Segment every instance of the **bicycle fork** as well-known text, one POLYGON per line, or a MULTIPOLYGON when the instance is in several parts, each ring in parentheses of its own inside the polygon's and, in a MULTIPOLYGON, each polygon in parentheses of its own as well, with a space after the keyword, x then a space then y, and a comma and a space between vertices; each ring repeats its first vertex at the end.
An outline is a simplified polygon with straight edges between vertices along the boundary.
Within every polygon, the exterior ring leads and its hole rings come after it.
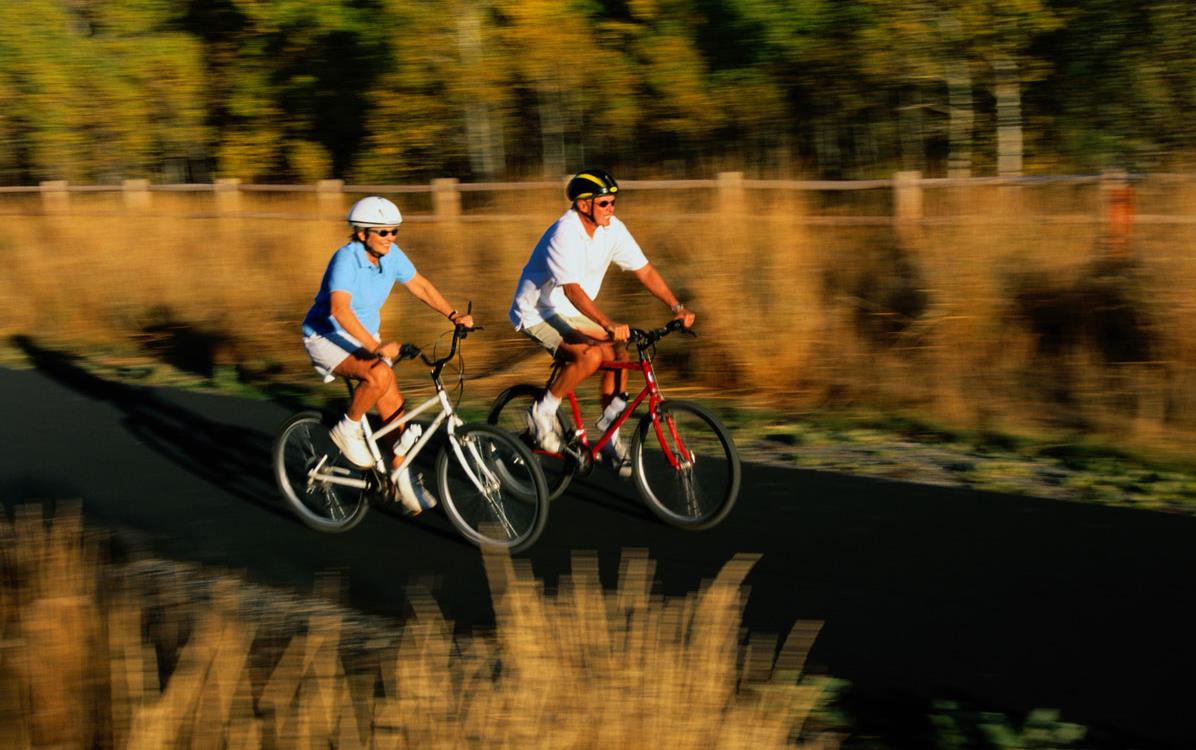
MULTIPOLYGON (((502 489, 502 482, 483 458, 476 439, 461 440, 456 437, 454 430, 450 428, 448 438, 453 451, 468 478, 486 501, 492 516, 510 539, 516 535, 516 529, 508 517, 498 496, 502 489)), ((454 415, 453 420, 460 423, 454 415)))

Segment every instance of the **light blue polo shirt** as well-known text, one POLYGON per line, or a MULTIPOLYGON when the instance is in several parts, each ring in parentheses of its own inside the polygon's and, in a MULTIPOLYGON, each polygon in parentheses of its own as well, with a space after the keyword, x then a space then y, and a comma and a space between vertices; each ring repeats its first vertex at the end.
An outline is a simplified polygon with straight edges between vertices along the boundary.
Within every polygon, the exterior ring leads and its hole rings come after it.
POLYGON ((343 329, 331 315, 330 304, 332 291, 343 291, 351 294, 351 309, 368 332, 375 333, 380 330, 380 311, 396 281, 405 284, 416 275, 416 268, 410 260, 394 243, 376 266, 370 262, 364 243, 354 240, 338 249, 330 261, 313 304, 304 320, 302 328, 304 336, 315 334, 326 336, 336 332, 344 333, 343 329))

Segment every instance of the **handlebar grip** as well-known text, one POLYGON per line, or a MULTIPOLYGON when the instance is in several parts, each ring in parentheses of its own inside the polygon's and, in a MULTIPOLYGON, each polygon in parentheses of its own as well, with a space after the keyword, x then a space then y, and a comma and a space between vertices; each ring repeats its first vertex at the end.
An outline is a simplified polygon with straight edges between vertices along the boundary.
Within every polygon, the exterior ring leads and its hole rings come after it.
POLYGON ((410 343, 403 343, 400 349, 399 359, 414 359, 420 355, 421 351, 419 347, 410 343))

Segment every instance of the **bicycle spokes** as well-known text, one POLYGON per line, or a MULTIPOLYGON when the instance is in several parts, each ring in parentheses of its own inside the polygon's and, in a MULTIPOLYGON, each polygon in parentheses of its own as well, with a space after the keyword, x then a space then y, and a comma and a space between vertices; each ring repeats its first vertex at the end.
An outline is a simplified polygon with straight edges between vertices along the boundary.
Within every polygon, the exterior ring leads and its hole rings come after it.
POLYGON ((289 419, 281 428, 273 450, 274 471, 283 499, 304 523, 318 530, 332 532, 346 531, 360 521, 368 507, 365 497, 366 481, 357 478, 347 467, 335 465, 341 458, 339 451, 329 438, 327 426, 318 412, 303 412, 289 419))
POLYGON ((677 472, 677 478, 678 490, 685 507, 686 512, 691 516, 699 514, 702 508, 700 500, 701 494, 698 488, 698 481, 692 466, 683 468, 677 472))
POLYGON ((438 459, 437 472, 446 510, 454 524, 469 538, 477 543, 514 549, 527 545, 542 529, 547 507, 546 487, 538 464, 527 448, 503 431, 488 425, 470 425, 461 430, 438 459))
POLYGON ((734 502, 739 485, 739 462, 729 437, 718 420, 699 406, 688 402, 668 401, 659 405, 654 413, 642 422, 636 437, 637 443, 633 450, 636 485, 651 509, 667 522, 690 528, 705 528, 721 520, 734 502))
POLYGON ((322 492, 326 514, 329 518, 336 519, 342 519, 346 518, 348 514, 333 490, 333 486, 328 484, 321 484, 320 489, 322 492))

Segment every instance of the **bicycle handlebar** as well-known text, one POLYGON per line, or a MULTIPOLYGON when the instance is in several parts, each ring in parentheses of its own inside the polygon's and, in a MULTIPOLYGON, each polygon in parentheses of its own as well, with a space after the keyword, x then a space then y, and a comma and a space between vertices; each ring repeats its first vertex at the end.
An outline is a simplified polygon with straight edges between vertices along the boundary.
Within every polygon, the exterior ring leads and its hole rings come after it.
POLYGON ((398 359, 394 361, 383 359, 392 366, 397 361, 419 358, 424 364, 436 370, 438 375, 439 370, 453 358, 456 354, 460 340, 465 338, 472 332, 484 330, 484 326, 475 326, 471 328, 460 324, 455 324, 450 350, 444 357, 434 360, 427 357, 423 352, 420 347, 412 343, 405 343, 401 345, 398 359))
POLYGON ((679 331, 697 338, 697 333, 691 329, 685 328, 683 319, 678 318, 672 320, 663 327, 648 330, 631 327, 628 341, 634 343, 638 346, 643 347, 651 346, 670 334, 679 331))

